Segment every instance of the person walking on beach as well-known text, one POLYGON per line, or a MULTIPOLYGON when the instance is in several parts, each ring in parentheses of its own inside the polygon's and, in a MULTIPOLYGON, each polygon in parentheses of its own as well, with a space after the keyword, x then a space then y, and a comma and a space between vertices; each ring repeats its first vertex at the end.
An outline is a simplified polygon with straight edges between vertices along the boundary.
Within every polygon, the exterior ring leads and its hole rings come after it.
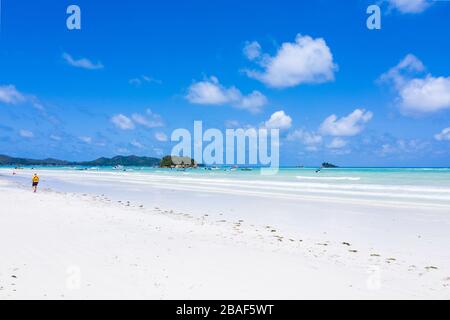
POLYGON ((36 174, 35 173, 32 179, 32 186, 35 194, 37 192, 37 188, 39 183, 39 176, 36 174))

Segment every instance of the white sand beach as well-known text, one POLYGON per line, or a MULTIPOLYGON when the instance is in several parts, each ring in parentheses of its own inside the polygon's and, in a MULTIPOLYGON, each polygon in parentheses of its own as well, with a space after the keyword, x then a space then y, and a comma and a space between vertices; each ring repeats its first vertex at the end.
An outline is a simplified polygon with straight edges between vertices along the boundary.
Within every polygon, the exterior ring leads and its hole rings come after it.
POLYGON ((335 194, 289 192, 282 186, 258 186, 256 182, 238 183, 232 180, 204 180, 183 175, 172 177, 123 173, 51 170, 22 170, 14 177, 11 169, 0 169, 0 299, 276 299, 450 299, 450 205, 444 201, 433 206, 423 201, 415 202, 368 199, 354 195, 350 198, 335 194), (30 188, 31 175, 36 171, 41 177, 40 189, 34 195, 30 188))

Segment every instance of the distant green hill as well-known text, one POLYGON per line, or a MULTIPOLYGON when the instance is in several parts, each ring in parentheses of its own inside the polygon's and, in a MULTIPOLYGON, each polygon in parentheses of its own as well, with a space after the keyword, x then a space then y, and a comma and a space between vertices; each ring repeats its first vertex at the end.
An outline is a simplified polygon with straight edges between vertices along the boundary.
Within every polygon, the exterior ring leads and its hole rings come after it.
POLYGON ((103 157, 93 161, 83 162, 77 163, 78 165, 89 166, 115 166, 119 165, 124 166, 159 166, 161 160, 157 158, 148 157, 128 156, 118 156, 111 158, 107 158, 103 157))
POLYGON ((47 165, 51 166, 68 165, 69 163, 68 161, 64 161, 55 159, 48 158, 50 159, 37 160, 33 159, 21 158, 10 157, 5 155, 0 155, 0 165, 22 165, 26 166, 31 165, 47 165))
POLYGON ((4 155, 0 155, 0 165, 27 166, 65 166, 69 165, 92 166, 115 166, 119 165, 124 166, 159 166, 161 159, 149 157, 127 156, 118 156, 111 158, 107 158, 103 157, 92 161, 80 162, 73 162, 62 160, 52 159, 34 160, 36 159, 19 158, 11 157, 4 155))

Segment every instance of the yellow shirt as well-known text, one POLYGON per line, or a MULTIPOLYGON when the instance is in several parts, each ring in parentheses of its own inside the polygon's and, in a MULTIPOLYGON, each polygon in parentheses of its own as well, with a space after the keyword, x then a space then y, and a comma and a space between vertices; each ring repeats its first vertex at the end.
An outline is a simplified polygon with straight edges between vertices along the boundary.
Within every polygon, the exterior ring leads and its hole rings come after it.
POLYGON ((39 177, 38 176, 34 176, 32 180, 34 183, 40 182, 39 181, 39 177))

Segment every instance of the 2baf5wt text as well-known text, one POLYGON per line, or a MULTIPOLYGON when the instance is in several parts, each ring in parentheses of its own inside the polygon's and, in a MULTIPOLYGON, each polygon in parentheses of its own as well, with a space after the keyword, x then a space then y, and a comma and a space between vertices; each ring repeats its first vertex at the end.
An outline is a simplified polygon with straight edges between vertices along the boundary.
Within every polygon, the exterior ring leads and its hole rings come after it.
POLYGON ((224 315, 222 316, 231 315, 272 315, 274 305, 236 305, 232 304, 228 305, 220 305, 220 308, 216 308, 209 306, 190 306, 183 304, 185 305, 177 307, 176 315, 193 315, 202 316, 205 318, 212 315, 224 315))

